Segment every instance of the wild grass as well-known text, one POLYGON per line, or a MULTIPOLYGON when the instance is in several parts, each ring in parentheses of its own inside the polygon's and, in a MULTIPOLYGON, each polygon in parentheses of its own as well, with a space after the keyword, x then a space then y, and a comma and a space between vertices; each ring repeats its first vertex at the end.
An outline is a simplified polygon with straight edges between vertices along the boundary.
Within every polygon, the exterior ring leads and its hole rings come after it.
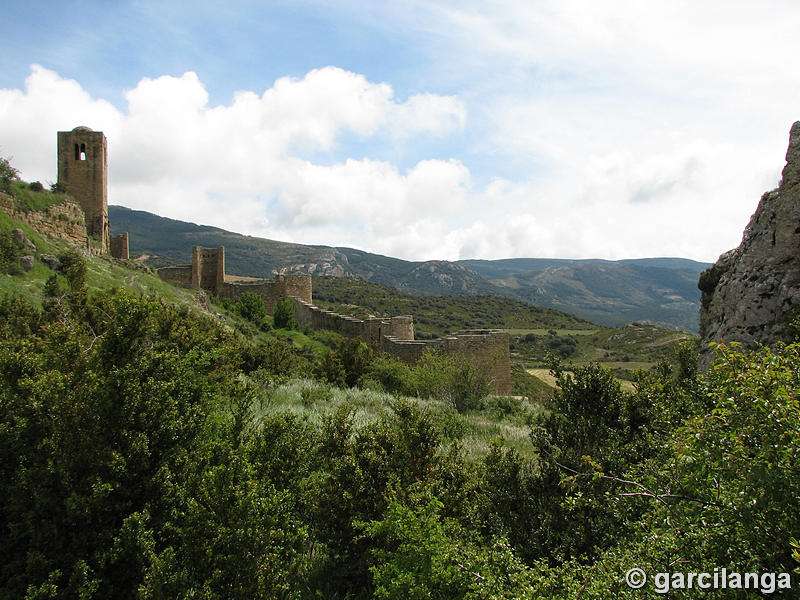
POLYGON ((66 199, 71 197, 64 194, 56 193, 52 193, 48 191, 36 191, 29 186, 33 185, 20 181, 11 181, 11 191, 14 198, 15 207, 19 210, 24 212, 35 211, 42 211, 52 205, 61 203, 66 199))
POLYGON ((352 388, 342 389, 307 378, 300 378, 277 384, 245 377, 256 387, 252 408, 256 422, 273 414, 288 413, 317 426, 321 425, 326 417, 345 405, 352 408, 355 428, 365 427, 390 414, 395 403, 401 398, 418 404, 443 433, 443 445, 458 443, 469 460, 479 460, 489 452, 492 441, 499 441, 528 457, 534 451, 529 439, 530 421, 544 409, 538 404, 516 398, 486 398, 481 409, 460 413, 444 402, 433 398, 403 397, 370 389, 352 388))

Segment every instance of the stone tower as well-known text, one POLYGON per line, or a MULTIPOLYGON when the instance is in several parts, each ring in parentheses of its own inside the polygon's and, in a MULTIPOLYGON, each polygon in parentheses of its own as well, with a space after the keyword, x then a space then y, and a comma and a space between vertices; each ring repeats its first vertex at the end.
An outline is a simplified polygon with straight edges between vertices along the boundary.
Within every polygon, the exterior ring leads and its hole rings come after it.
POLYGON ((99 241, 99 251, 106 254, 109 250, 108 197, 107 190, 107 140, 102 132, 96 132, 87 127, 80 126, 70 131, 59 131, 57 135, 58 157, 58 182, 69 195, 73 196, 84 210, 88 234, 99 241))

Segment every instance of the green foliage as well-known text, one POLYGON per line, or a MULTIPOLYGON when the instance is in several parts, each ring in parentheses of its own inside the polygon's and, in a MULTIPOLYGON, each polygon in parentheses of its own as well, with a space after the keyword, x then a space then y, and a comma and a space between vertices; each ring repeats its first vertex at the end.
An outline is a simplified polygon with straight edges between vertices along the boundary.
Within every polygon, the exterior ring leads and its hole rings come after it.
POLYGON ((63 291, 59 277, 57 273, 53 273, 46 281, 43 289, 43 295, 47 298, 55 298, 59 297, 63 295, 63 291))
POLYGON ((387 316, 409 314, 414 316, 416 335, 418 339, 427 339, 464 329, 487 328, 533 328, 557 326, 561 328, 593 329, 597 326, 565 313, 498 296, 421 296, 405 294, 390 286, 360 279, 329 277, 313 277, 315 303, 334 310, 343 304, 362 306, 374 314, 387 316))
POLYGON ((11 182, 19 179, 19 171, 11 165, 9 158, 0 157, 0 186, 2 186, 2 191, 11 192, 11 182))
POLYGON ((232 379, 244 363, 242 348, 212 320, 196 317, 189 311, 117 293, 91 298, 84 304, 61 303, 44 313, 8 297, 0 303, 6 335, 0 347, 0 488, 7 501, 2 512, 0 598, 22 598, 27 590, 52 591, 55 597, 78 597, 91 591, 98 597, 131 597, 141 585, 150 597, 177 597, 202 588, 206 597, 272 597, 288 585, 290 568, 304 535, 286 513, 286 497, 266 486, 235 453, 249 434, 226 416, 225 392, 245 393, 232 379))
POLYGON ((10 230, 0 229, 0 274, 8 274, 17 275, 22 272, 19 263, 19 259, 22 255, 22 249, 15 241, 11 234, 10 230))
POLYGON ((84 288, 86 283, 87 268, 87 264, 85 259, 77 249, 73 248, 57 256, 61 264, 60 270, 66 278, 71 292, 76 292, 84 288))
POLYGON ((273 312, 273 325, 275 328, 286 329, 295 329, 297 325, 295 318, 295 310, 293 298, 283 298, 276 302, 273 312))
POLYGON ((789 571, 795 567, 791 558, 791 536, 798 536, 800 481, 796 472, 800 459, 800 406, 797 392, 800 387, 800 345, 791 345, 771 351, 766 349, 743 353, 735 349, 720 349, 720 358, 712 367, 708 379, 712 411, 688 420, 675 439, 676 460, 680 470, 682 494, 699 500, 681 505, 681 512, 688 521, 709 520, 720 526, 692 533, 699 552, 721 564, 737 564, 742 570, 789 571), (732 539, 738 541, 734 546, 724 541, 732 539))
POLYGON ((372 552, 370 569, 375 585, 374 598, 390 600, 441 598, 469 600, 511 598, 523 599, 535 597, 529 572, 503 540, 496 540, 487 546, 479 546, 467 538, 454 521, 442 517, 444 505, 437 499, 424 494, 413 494, 406 505, 394 500, 388 507, 383 520, 372 522, 365 526, 366 533, 377 540, 379 546, 372 552))
POLYGON ((40 182, 34 182, 29 184, 21 181, 12 179, 8 182, 6 191, 13 196, 16 209, 25 212, 34 211, 43 211, 52 205, 61 203, 68 197, 62 193, 55 193, 45 190, 40 182))
MULTIPOLYGON (((250 340, 220 321, 193 308, 117 291, 95 292, 80 283, 98 276, 100 262, 79 255, 63 261, 72 270, 71 293, 62 293, 58 275, 50 278, 43 310, 9 294, 0 297, 0 584, 0 599, 97 597, 190 598, 639 598, 653 589, 631 591, 621 581, 635 564, 649 571, 705 571, 716 566, 743 571, 791 571, 797 567, 798 497, 800 350, 797 346, 749 352, 724 348, 708 376, 697 375, 695 347, 685 342, 653 370, 636 374, 635 392, 623 392, 610 371, 596 364, 571 369, 552 363, 559 384, 543 409, 524 399, 483 397, 479 372, 449 357, 430 355, 414 367, 373 353, 359 341, 320 333, 313 342, 298 332, 255 332, 250 340), (499 438, 478 452, 469 445, 479 435, 499 438), (420 398, 414 401, 351 386, 375 387, 420 398), (320 378, 345 386, 292 378, 310 374, 314 366, 320 378)), ((604 344, 650 339, 646 327, 594 332, 604 344)), ((582 343, 582 335, 557 331, 582 343)))
POLYGON ((490 384, 487 373, 483 371, 465 359, 433 350, 426 351, 421 359, 412 369, 412 381, 411 386, 420 397, 433 397, 446 402, 460 412, 479 408, 483 399, 489 394, 490 384))
POLYGON ((363 342, 354 338, 341 338, 338 342, 336 349, 327 351, 318 365, 317 374, 329 383, 341 387, 352 387, 358 384, 368 371, 373 357, 373 350, 363 342))
POLYGON ((262 325, 267 315, 267 310, 263 300, 260 295, 250 292, 244 292, 235 305, 237 313, 247 320, 249 320, 258 326, 262 325))

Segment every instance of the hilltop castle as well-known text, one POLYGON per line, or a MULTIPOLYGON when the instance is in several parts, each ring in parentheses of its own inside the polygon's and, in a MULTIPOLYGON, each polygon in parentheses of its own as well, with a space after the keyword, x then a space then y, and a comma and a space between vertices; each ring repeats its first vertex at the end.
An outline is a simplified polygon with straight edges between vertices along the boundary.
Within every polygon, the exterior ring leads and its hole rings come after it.
MULTIPOLYGON (((296 319, 301 326, 331 330, 347 337, 357 338, 406 362, 416 362, 426 350, 433 349, 465 359, 488 378, 494 393, 503 395, 511 392, 509 335, 507 330, 467 330, 434 340, 419 341, 414 339, 413 317, 407 315, 388 317, 375 317, 362 320, 320 309, 312 304, 312 282, 310 274, 278 275, 273 279, 259 279, 229 275, 225 271, 225 249, 193 246, 192 264, 158 269, 158 274, 162 279, 180 287, 205 291, 215 296, 237 300, 245 292, 252 292, 261 297, 270 313, 279 299, 291 298, 294 302, 296 319)), ((70 131, 58 131, 58 187, 76 201, 67 199, 42 211, 25 211, 17 208, 11 196, 0 193, 0 208, 14 218, 27 223, 49 237, 61 238, 74 245, 83 246, 93 254, 129 259, 128 233, 112 236, 109 231, 107 178, 108 146, 105 135, 82 125, 70 131)))

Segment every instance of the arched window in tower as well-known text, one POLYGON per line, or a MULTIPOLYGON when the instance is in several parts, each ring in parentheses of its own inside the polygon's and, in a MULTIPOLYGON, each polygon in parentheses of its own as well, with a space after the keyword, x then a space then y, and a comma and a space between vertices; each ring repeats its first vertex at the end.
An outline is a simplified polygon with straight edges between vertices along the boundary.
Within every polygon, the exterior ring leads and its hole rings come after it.
POLYGON ((86 148, 84 143, 80 144, 80 155, 79 160, 85 161, 86 159, 86 148))

